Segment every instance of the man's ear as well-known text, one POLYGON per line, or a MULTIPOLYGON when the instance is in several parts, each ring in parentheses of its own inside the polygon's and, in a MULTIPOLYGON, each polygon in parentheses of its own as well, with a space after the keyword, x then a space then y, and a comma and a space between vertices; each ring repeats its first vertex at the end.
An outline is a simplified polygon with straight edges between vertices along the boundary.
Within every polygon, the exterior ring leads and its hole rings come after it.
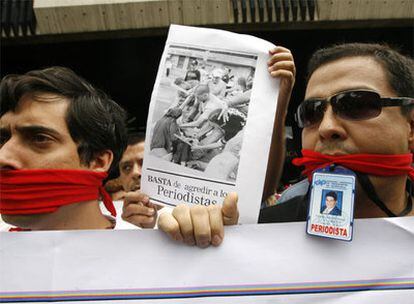
POLYGON ((113 160, 113 152, 109 150, 105 150, 96 154, 94 159, 90 162, 89 167, 92 170, 100 172, 108 172, 113 160))
POLYGON ((411 152, 414 152, 414 109, 407 114, 408 120, 408 122, 410 126, 410 128, 408 140, 409 148, 411 152))

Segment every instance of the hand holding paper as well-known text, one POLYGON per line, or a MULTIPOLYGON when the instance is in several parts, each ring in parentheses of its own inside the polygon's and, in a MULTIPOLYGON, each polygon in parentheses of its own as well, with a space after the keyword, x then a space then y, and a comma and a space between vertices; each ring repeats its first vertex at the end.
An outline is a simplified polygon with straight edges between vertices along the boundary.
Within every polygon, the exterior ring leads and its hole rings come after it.
POLYGON ((296 70, 294 60, 292 55, 289 49, 279 46, 278 46, 268 51, 271 57, 268 63, 269 68, 267 69, 272 77, 280 77, 280 88, 278 102, 278 109, 286 109, 280 112, 287 113, 288 104, 289 104, 290 97, 295 81, 296 70))
POLYGON ((122 219, 130 223, 142 228, 153 228, 155 225, 157 217, 157 206, 149 202, 149 199, 147 195, 139 191, 132 191, 125 194, 123 208, 122 219))
POLYGON ((285 126, 285 122, 292 91, 295 81, 296 70, 295 66, 294 59, 289 49, 279 46, 269 50, 270 58, 268 62, 268 71, 272 77, 280 77, 280 83, 277 109, 274 126, 269 155, 270 155, 267 168, 263 197, 265 199, 274 193, 278 185, 282 170, 285 153, 285 138, 284 134, 285 126))
POLYGON ((173 210, 172 214, 168 213, 161 214, 158 223, 159 228, 165 232, 173 239, 177 241, 183 242, 189 245, 196 245, 203 248, 211 245, 216 246, 220 245, 224 237, 224 225, 234 225, 238 223, 239 211, 238 213, 237 202, 238 198, 236 193, 229 193, 224 200, 223 205, 211 205, 207 207, 197 205, 192 207, 183 204, 178 206, 173 210))

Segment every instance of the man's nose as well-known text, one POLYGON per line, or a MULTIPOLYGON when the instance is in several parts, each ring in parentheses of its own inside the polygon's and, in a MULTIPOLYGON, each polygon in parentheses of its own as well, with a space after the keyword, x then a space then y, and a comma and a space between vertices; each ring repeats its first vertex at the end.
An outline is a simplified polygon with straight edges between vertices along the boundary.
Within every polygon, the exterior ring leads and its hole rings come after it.
POLYGON ((342 124, 342 123, 335 114, 332 108, 329 104, 319 125, 319 133, 320 137, 326 140, 342 140, 347 137, 347 133, 342 124))
POLYGON ((6 142, 0 147, 0 168, 3 169, 22 169, 22 162, 20 158, 21 149, 18 148, 17 143, 13 140, 11 139, 6 142))
POLYGON ((134 164, 133 168, 133 172, 132 173, 134 178, 140 178, 141 176, 142 170, 142 166, 139 164, 134 164))

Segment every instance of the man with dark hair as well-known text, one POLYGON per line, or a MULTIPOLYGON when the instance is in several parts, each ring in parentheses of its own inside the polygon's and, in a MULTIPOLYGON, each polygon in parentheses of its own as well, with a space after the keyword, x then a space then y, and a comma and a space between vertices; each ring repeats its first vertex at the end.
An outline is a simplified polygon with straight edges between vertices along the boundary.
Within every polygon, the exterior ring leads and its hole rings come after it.
POLYGON ((322 214, 337 215, 337 216, 341 215, 341 211, 337 206, 337 193, 334 191, 329 191, 325 196, 325 205, 322 205, 322 209, 321 212, 322 214))
POLYGON ((123 220, 142 228, 152 228, 155 226, 157 218, 157 206, 156 206, 149 202, 149 197, 139 191, 141 187, 141 177, 144 153, 145 139, 145 132, 137 132, 128 135, 128 144, 119 164, 119 168, 120 174, 119 179, 124 191, 122 217, 123 220))
POLYGON ((120 175, 119 179, 125 191, 134 191, 140 189, 141 176, 143 160, 144 153, 145 139, 145 135, 142 131, 128 136, 128 142, 127 147, 122 156, 119 166, 120 175))
POLYGON ((317 51, 310 60, 308 67, 308 81, 305 99, 297 110, 298 125, 303 128, 302 136, 303 158, 293 161, 297 165, 305 165, 305 173, 309 178, 287 190, 282 196, 278 205, 263 209, 258 222, 293 221, 305 221, 308 212, 309 186, 308 181, 315 169, 331 164, 341 165, 355 172, 358 180, 355 199, 355 218, 413 215, 411 186, 412 188, 413 169, 411 165, 414 146, 414 114, 412 110, 414 103, 414 61, 386 45, 357 43, 337 45, 317 51))
POLYGON ((107 209, 114 215, 115 210, 110 198, 102 186, 102 182, 111 170, 117 166, 126 145, 125 111, 105 94, 99 91, 69 69, 61 67, 52 67, 47 69, 31 71, 23 75, 9 75, 3 78, 0 85, 0 132, 1 136, 0 157, 0 212, 5 222, 23 229, 38 230, 83 229, 113 228, 115 224, 113 218, 105 216, 100 211, 98 199, 102 198, 107 209))

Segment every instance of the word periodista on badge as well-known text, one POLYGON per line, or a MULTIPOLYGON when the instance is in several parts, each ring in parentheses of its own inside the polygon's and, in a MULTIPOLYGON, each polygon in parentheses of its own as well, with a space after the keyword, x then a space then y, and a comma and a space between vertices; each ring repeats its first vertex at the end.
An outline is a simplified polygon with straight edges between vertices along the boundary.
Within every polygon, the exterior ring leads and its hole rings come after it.
POLYGON ((342 228, 331 226, 324 225, 318 224, 311 224, 311 231, 318 233, 318 232, 323 233, 327 235, 338 236, 346 237, 348 236, 348 232, 346 228, 342 228))

